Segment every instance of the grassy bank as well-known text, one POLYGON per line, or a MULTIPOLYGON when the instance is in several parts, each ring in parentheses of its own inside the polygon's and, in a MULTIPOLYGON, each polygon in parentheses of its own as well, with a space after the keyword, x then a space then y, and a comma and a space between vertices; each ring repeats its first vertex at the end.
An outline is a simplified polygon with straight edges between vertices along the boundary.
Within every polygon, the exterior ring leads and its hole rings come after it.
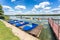
POLYGON ((11 29, 6 27, 0 20, 0 40, 21 40, 19 38, 14 35, 13 34, 11 31, 11 29))

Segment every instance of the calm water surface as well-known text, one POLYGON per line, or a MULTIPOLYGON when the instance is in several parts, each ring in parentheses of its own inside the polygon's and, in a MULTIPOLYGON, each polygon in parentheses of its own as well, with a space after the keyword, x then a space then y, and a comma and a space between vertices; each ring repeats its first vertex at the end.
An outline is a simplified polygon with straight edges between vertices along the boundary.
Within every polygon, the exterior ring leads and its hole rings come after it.
MULTIPOLYGON (((41 39, 39 40, 56 40, 54 35, 48 23, 48 20, 38 20, 40 21, 36 20, 32 20, 20 19, 18 16, 18 18, 14 16, 11 16, 10 19, 15 19, 19 20, 28 21, 31 23, 36 23, 40 25, 41 23, 43 25, 43 29, 39 38, 41 39)), ((60 16, 55 17, 57 16, 53 17, 54 18, 60 18, 60 16)), ((47 18, 46 16, 45 18, 47 18)), ((33 15, 33 17, 34 17, 34 16, 33 15)), ((40 17, 40 16, 39 15, 39 17, 40 17)), ((42 19, 42 16, 41 17, 42 19)), ((49 17, 49 16, 48 15, 48 17, 49 17)), ((52 16, 51 15, 51 17, 52 17, 52 16)), ((35 18, 36 18, 36 17, 35 16, 35 18)), ((43 16, 43 18, 44 18, 44 17, 43 16)))

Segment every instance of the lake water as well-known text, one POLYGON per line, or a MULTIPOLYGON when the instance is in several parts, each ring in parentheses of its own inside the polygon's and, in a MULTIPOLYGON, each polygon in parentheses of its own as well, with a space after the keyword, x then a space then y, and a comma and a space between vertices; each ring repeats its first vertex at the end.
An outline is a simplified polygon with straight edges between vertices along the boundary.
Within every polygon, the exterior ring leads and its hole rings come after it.
MULTIPOLYGON (((23 19, 28 18, 32 18, 30 17, 35 18, 45 18, 43 19, 51 18, 56 19, 60 19, 60 16, 22 16, 23 19)), ((10 19, 21 19, 21 16, 10 16, 10 19)))
MULTIPOLYGON (((42 40, 56 40, 54 35, 48 23, 48 20, 39 20, 35 19, 35 20, 23 19, 27 17, 26 15, 24 18, 24 15, 22 20, 19 15, 18 17, 15 16, 10 16, 10 19, 15 19, 19 20, 28 21, 31 23, 36 23, 40 25, 41 23, 43 25, 43 29, 39 38, 42 40)), ((51 16, 32 16, 34 18, 39 18, 37 17, 42 18, 47 18, 45 19, 49 18, 60 19, 60 16, 53 16, 55 17, 51 16)), ((31 17, 31 16, 28 16, 28 18, 31 17)))
MULTIPOLYGON (((55 36, 54 36, 53 32, 48 23, 48 21, 45 25, 45 23, 41 23, 43 24, 43 28, 44 28, 41 33, 39 38, 42 40, 56 40, 55 36)), ((41 22, 42 22, 42 21, 41 20, 41 22)), ((46 21, 45 20, 45 22, 46 22, 46 21)))

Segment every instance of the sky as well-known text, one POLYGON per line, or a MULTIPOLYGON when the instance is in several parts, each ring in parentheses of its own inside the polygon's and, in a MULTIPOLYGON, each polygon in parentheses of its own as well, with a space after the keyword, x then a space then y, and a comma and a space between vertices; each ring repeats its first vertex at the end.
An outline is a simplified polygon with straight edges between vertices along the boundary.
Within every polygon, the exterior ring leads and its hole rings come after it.
POLYGON ((60 14, 60 0, 0 0, 0 4, 2 5, 4 12, 5 15, 10 15, 23 14, 60 14))

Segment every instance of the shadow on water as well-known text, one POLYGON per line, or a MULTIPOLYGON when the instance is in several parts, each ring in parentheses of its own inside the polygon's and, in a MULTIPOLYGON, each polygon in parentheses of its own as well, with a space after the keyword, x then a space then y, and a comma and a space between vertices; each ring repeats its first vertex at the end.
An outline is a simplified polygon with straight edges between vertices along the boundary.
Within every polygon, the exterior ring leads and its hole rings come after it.
MULTIPOLYGON (((54 36, 52 39, 54 38, 54 40, 57 40, 56 36, 53 31, 51 27, 50 27, 52 35, 53 36, 54 36)), ((49 26, 50 26, 50 25, 49 24, 49 26)))
POLYGON ((43 27, 43 29, 39 37, 40 39, 41 40, 57 40, 50 26, 48 25, 50 24, 44 24, 43 27))

